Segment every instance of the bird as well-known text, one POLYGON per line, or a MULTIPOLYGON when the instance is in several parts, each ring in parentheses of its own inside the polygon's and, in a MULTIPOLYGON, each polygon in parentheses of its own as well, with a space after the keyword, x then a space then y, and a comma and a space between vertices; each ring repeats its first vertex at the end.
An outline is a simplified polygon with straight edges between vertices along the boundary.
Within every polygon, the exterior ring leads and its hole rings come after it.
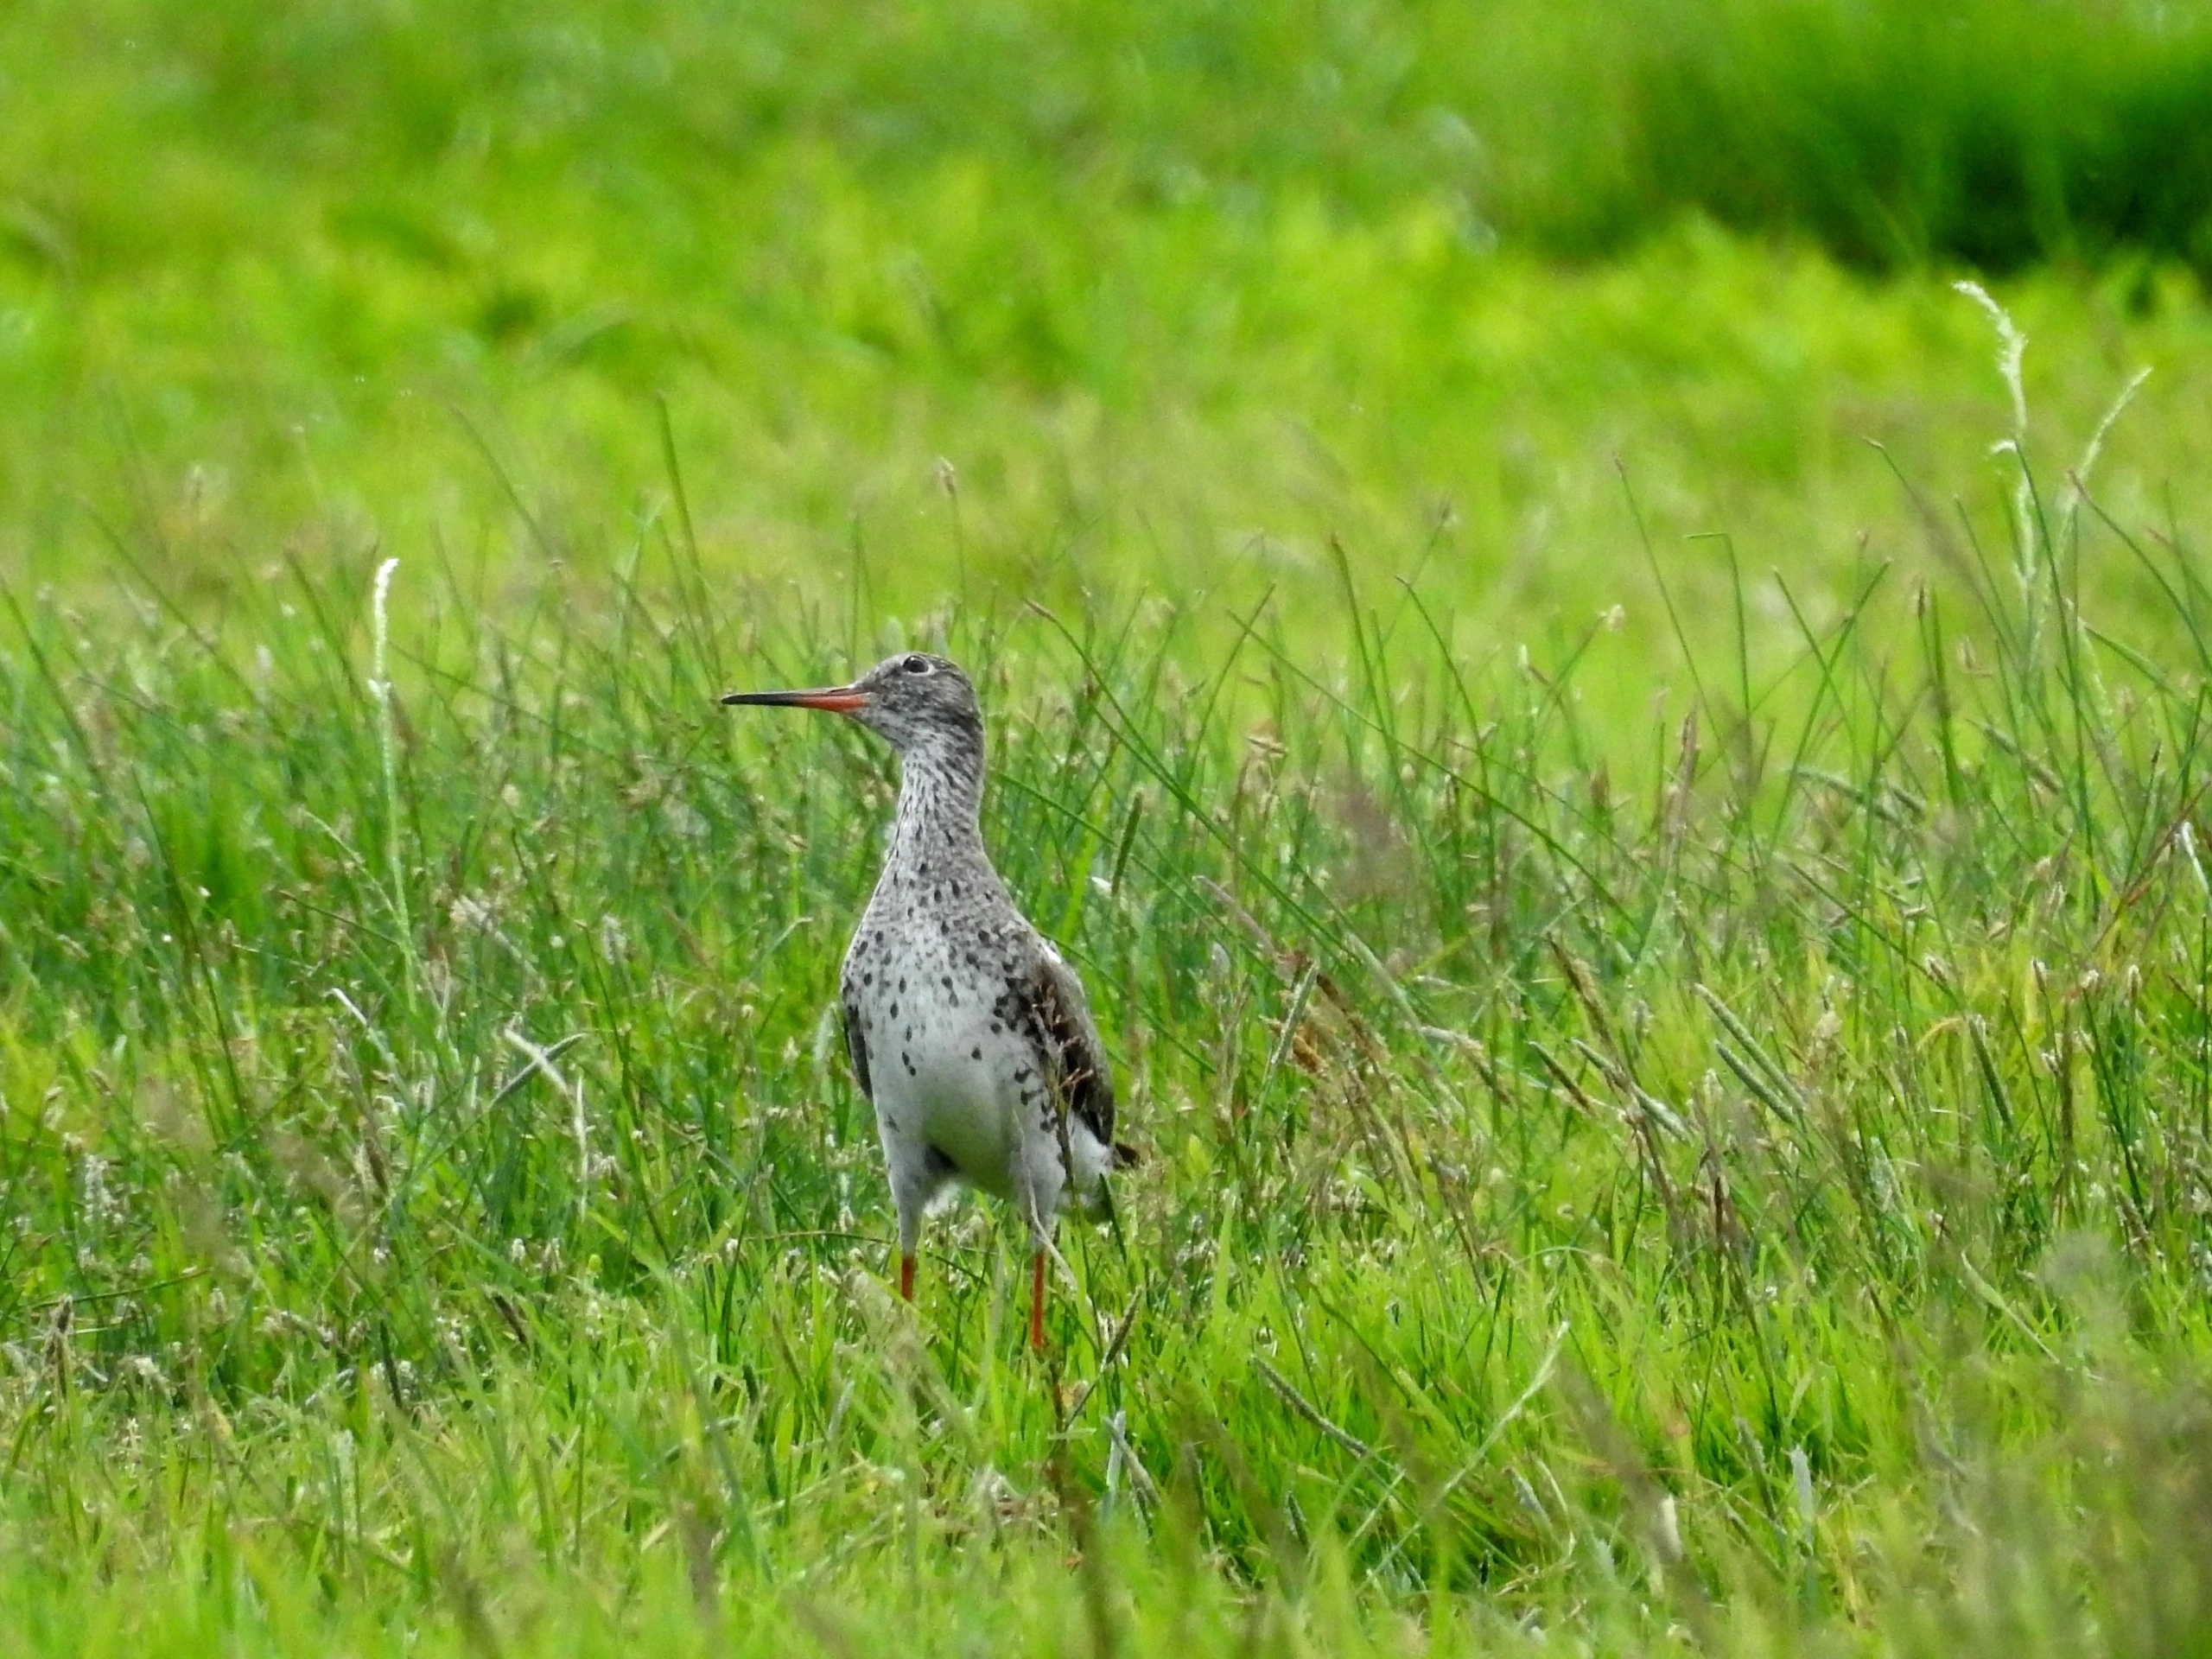
POLYGON ((1029 1345, 1043 1350, 1046 1258, 1060 1211, 1102 1198, 1108 1171, 1135 1163, 1135 1151, 1116 1140, 1113 1074, 1079 976, 1019 909, 988 855, 980 823, 986 756, 983 716, 972 680, 944 655, 912 651, 888 658, 849 684, 830 688, 728 693, 723 705, 803 708, 847 715, 887 741, 899 756, 897 808, 880 875, 843 958, 839 1001, 844 1043, 853 1077, 874 1109, 897 1216, 899 1295, 913 1300, 916 1252, 925 1211, 956 1183, 1010 1202, 1033 1240, 1029 1345))

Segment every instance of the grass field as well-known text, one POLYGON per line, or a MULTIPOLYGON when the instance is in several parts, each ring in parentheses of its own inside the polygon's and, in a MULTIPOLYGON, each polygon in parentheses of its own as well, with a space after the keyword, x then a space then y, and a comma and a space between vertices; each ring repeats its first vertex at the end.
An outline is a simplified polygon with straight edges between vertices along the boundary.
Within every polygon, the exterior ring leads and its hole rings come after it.
POLYGON ((706 1654, 2190 1653, 2212 1632, 2212 882, 2206 872, 2212 330, 2192 136, 2208 36, 2190 9, 1965 7, 1937 41, 1903 7, 1084 9, 722 13, 703 7, 176 9, 110 0, 0 18, 0 1628, 22 1654, 706 1654), (912 640, 974 668, 995 723, 987 832, 1014 889, 1090 984, 1145 1164, 1118 1180, 1115 1225, 1067 1227, 1047 1357, 1022 1349, 1025 1241, 988 1205, 933 1223, 914 1309, 890 1294, 880 1160, 829 1010, 896 780, 887 753, 839 723, 720 710, 722 690, 835 677, 912 640), (1992 313, 1950 282, 1974 257, 2031 344, 2010 386, 1992 313), (1969 130, 2004 154, 1957 173, 1969 130))

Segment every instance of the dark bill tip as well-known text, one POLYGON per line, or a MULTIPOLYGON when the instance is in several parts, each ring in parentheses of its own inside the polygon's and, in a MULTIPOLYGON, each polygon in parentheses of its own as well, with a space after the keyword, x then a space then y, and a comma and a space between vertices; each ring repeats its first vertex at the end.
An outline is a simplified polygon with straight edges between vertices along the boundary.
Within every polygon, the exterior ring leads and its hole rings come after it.
POLYGON ((790 690, 727 694, 720 700, 724 706, 753 706, 796 707, 846 714, 855 712, 868 704, 870 696, 850 686, 816 690, 790 690))

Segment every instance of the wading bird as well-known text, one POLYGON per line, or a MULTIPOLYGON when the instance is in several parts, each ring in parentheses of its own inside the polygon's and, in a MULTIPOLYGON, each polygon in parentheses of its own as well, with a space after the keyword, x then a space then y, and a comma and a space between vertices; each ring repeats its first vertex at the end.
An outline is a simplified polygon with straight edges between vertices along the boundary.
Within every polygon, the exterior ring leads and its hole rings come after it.
POLYGON ((982 719, 972 683, 946 658, 916 652, 890 658, 846 687, 729 694, 724 704, 797 707, 847 715, 887 740, 900 757, 900 784, 894 824, 880 875, 844 959, 841 992, 843 1034, 854 1076, 874 1109, 898 1217, 899 1294, 911 1300, 923 1211, 950 1183, 958 1181, 1013 1203, 1033 1238, 1030 1344, 1041 1349, 1046 1251, 1059 1209, 1096 1193, 1109 1168, 1135 1162, 1133 1151, 1114 1141, 1115 1101, 1110 1071, 1079 979, 1015 906, 984 849, 979 821, 985 755, 982 719))

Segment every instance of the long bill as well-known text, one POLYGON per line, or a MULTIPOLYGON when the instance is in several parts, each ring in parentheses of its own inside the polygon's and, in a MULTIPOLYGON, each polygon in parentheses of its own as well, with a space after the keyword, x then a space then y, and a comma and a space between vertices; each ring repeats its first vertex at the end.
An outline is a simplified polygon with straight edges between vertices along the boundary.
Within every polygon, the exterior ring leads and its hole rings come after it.
POLYGON ((729 693, 720 700, 726 706, 757 706, 796 707, 850 715, 867 706, 871 700, 870 694, 853 685, 823 689, 729 693))

